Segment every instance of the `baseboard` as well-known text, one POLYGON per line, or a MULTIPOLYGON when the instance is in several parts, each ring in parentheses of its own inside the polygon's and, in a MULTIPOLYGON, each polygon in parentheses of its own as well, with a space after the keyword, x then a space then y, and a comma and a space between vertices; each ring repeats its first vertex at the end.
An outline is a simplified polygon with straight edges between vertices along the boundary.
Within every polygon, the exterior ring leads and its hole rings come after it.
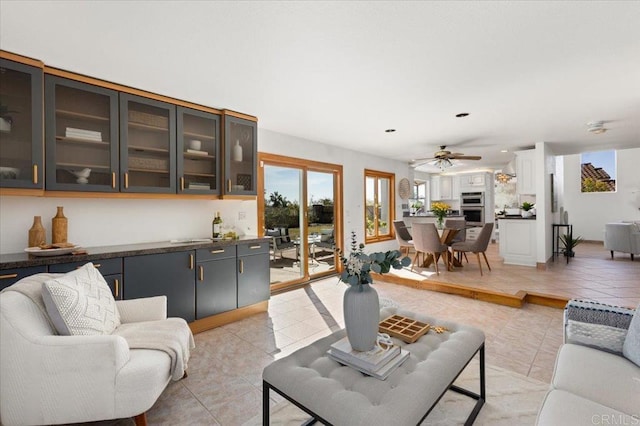
POLYGON ((243 319, 261 312, 267 312, 268 308, 268 300, 240 308, 230 311, 197 320, 188 324, 193 334, 198 333, 224 325, 243 319))

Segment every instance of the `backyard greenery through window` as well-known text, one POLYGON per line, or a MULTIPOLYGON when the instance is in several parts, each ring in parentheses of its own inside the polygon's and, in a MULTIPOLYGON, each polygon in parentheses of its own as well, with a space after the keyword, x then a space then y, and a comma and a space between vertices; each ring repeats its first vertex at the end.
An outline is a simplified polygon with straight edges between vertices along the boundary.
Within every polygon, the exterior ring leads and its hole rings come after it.
POLYGON ((394 185, 395 175, 391 173, 382 172, 365 169, 365 228, 366 242, 373 242, 392 238, 391 229, 391 224, 394 219, 393 214, 395 209, 394 202, 394 185))
POLYGON ((581 192, 616 192, 616 151, 612 150, 607 151, 591 152, 581 154, 581 192))

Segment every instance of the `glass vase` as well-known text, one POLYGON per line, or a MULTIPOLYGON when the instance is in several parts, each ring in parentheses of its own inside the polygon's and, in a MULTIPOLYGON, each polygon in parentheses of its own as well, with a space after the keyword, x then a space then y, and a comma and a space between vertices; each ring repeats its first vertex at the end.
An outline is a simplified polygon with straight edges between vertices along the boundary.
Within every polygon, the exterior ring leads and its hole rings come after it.
POLYGON ((444 217, 440 216, 437 219, 437 228, 439 229, 443 229, 444 227, 444 217))

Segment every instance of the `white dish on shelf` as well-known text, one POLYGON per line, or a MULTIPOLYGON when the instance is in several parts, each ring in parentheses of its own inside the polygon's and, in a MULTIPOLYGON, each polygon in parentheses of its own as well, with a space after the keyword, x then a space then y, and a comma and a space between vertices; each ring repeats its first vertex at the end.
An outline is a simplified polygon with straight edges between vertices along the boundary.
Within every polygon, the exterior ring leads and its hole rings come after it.
POLYGON ((31 255, 44 257, 47 256, 54 256, 68 254, 79 248, 77 245, 72 247, 58 248, 46 249, 42 249, 39 247, 30 247, 23 250, 31 255))

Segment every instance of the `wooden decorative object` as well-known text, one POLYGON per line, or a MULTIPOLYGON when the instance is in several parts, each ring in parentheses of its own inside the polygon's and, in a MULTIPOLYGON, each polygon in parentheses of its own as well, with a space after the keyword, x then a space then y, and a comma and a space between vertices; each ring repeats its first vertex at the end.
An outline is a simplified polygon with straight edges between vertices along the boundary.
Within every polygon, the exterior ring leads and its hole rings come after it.
POLYGON ((29 231, 28 236, 28 247, 37 247, 46 243, 46 233, 45 229, 42 225, 41 216, 34 216, 34 221, 32 226, 29 231))
POLYGON ((62 206, 58 206, 56 216, 52 220, 52 244, 67 243, 68 219, 64 215, 62 206))
POLYGON ((379 331, 389 334, 389 335, 400 339, 407 343, 413 343, 429 331, 430 325, 410 318, 399 315, 393 315, 380 322, 379 327, 379 331))

